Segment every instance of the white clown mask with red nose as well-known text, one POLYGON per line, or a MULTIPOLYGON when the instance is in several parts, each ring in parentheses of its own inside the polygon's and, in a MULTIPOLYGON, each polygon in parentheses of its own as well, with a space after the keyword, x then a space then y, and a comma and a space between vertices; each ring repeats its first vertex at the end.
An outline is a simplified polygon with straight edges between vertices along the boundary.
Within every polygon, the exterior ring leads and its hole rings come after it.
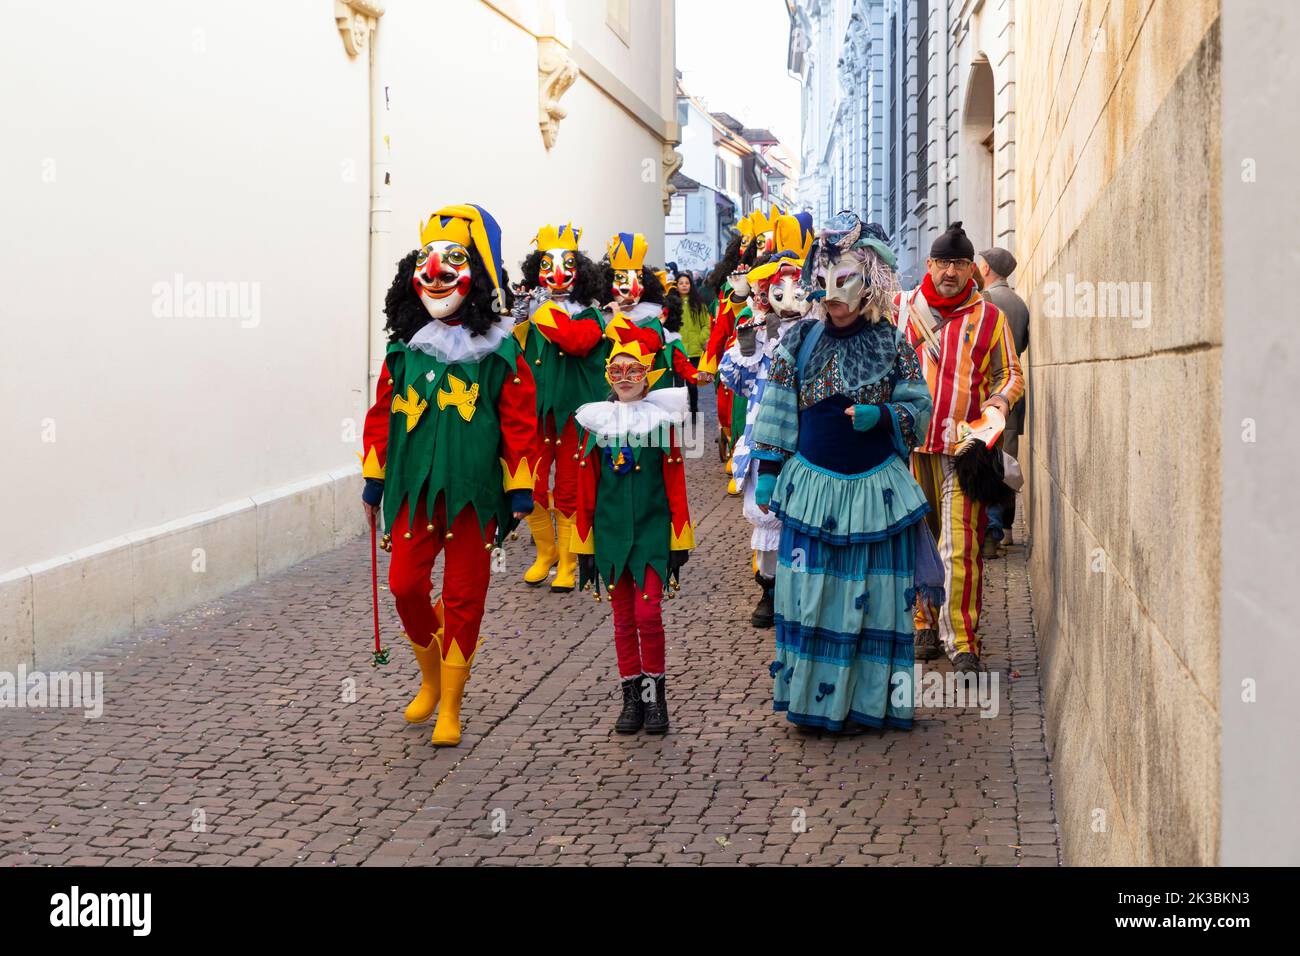
POLYGON ((642 284, 641 269, 615 269, 612 292, 617 303, 621 308, 628 308, 636 304, 640 301, 644 291, 642 284))
POLYGON ((783 322, 792 321, 802 317, 808 310, 810 306, 806 291, 800 284, 801 268, 794 266, 784 265, 772 280, 768 290, 768 299, 770 308, 783 322))
POLYGON ((572 289, 577 275, 577 253, 570 249, 556 248, 544 250, 540 261, 538 281, 548 289, 555 296, 565 295, 572 289))
POLYGON ((462 245, 453 241, 435 240, 422 247, 417 258, 412 284, 428 314, 435 319, 447 319, 457 312, 468 296, 472 281, 469 251, 462 245))

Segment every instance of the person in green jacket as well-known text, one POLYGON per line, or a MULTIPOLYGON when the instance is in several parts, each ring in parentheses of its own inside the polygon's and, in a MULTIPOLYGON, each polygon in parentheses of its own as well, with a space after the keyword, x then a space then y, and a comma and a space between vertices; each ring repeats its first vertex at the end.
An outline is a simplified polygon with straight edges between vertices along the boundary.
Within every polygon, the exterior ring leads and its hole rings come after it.
MULTIPOLYGON (((690 362, 698 368, 701 357, 708 342, 711 330, 711 313, 708 305, 698 289, 692 273, 679 271, 675 278, 676 288, 682 303, 682 321, 680 331, 683 347, 690 362)), ((694 416, 698 413, 698 386, 687 381, 690 414, 694 416)))

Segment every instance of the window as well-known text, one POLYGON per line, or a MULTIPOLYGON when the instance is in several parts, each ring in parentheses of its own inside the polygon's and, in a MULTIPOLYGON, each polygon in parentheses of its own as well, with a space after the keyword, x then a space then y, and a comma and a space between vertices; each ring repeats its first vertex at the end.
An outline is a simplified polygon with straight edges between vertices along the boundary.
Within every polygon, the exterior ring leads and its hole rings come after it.
POLYGON ((927 202, 929 151, 929 113, 928 106, 930 71, 929 66, 929 39, 928 0, 918 0, 918 15, 917 108, 918 142, 917 155, 917 206, 927 202))
POLYGON ((678 100, 677 105, 677 121, 679 125, 684 128, 689 124, 689 109, 690 105, 689 100, 683 98, 678 100))
POLYGON ((665 218, 665 232, 669 234, 681 234, 687 231, 686 218, 687 196, 679 193, 673 195, 670 202, 670 211, 665 218))
POLYGON ((889 82, 889 109, 888 130, 889 146, 886 176, 888 183, 887 218, 887 228, 890 233, 896 233, 898 229, 896 211, 898 174, 898 141, 900 134, 898 118, 898 103, 900 80, 898 56, 897 14, 891 14, 889 32, 890 47, 889 82))

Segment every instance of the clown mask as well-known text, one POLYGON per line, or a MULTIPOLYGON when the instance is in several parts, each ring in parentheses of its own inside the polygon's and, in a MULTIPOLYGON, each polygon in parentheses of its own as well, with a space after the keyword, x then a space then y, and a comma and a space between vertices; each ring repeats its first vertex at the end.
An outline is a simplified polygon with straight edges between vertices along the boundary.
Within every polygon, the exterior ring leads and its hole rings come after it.
POLYGON ((778 316, 781 321, 792 321, 802 317, 808 310, 810 305, 806 291, 799 283, 801 271, 798 267, 784 265, 773 279, 768 289, 768 300, 771 311, 778 316))
POLYGON ((850 313, 856 314, 861 306, 867 291, 868 284, 865 264, 850 255, 844 255, 836 261, 817 268, 816 279, 818 290, 824 292, 824 300, 826 304, 839 303, 847 308, 850 313))
POLYGON ((641 281, 641 271, 637 269, 619 269, 614 271, 612 290, 617 305, 622 308, 628 308, 638 303, 641 299, 644 290, 641 281))
POLYGON ((771 287, 771 279, 765 279, 751 284, 749 299, 750 308, 757 315, 761 316, 770 310, 769 292, 771 287))
POLYGON ((538 280, 555 296, 563 296, 571 290, 576 278, 577 269, 576 252, 566 249, 549 249, 544 251, 541 259, 538 280))
POLYGON ((412 279, 413 287, 429 315, 435 319, 446 319, 457 312, 468 295, 472 281, 469 252, 465 247, 453 241, 436 240, 427 244, 420 250, 412 279))

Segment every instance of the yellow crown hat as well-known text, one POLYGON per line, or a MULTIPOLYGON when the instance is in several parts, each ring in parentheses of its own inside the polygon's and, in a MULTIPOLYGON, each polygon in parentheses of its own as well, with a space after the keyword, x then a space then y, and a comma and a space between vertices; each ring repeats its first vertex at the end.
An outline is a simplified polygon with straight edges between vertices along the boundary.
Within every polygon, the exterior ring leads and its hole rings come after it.
POLYGON ((578 243, 581 236, 582 230, 569 223, 556 227, 549 224, 540 228, 534 240, 537 249, 541 250, 558 249, 577 251, 578 243))
POLYGON ((663 290, 666 294, 671 288, 673 283, 669 272, 665 269, 655 270, 655 275, 659 280, 663 286, 663 290))
POLYGON ((773 231, 776 221, 784 214, 780 207, 774 205, 769 214, 765 214, 761 209, 756 209, 749 215, 752 232, 755 238, 763 233, 773 231))
POLYGON ((655 359, 655 353, 646 351, 640 341, 634 338, 630 338, 626 341, 616 341, 610 351, 606 361, 606 368, 620 355, 628 355, 632 357, 648 370, 646 378, 647 384, 652 387, 664 373, 666 369, 651 369, 655 359))
POLYGON ((616 270, 640 270, 643 266, 648 250, 648 243, 644 234, 620 232, 611 238, 608 245, 608 253, 611 267, 616 270))
POLYGON ((742 218, 734 225, 741 238, 742 245, 746 245, 752 241, 754 234, 750 217, 748 216, 742 218))

